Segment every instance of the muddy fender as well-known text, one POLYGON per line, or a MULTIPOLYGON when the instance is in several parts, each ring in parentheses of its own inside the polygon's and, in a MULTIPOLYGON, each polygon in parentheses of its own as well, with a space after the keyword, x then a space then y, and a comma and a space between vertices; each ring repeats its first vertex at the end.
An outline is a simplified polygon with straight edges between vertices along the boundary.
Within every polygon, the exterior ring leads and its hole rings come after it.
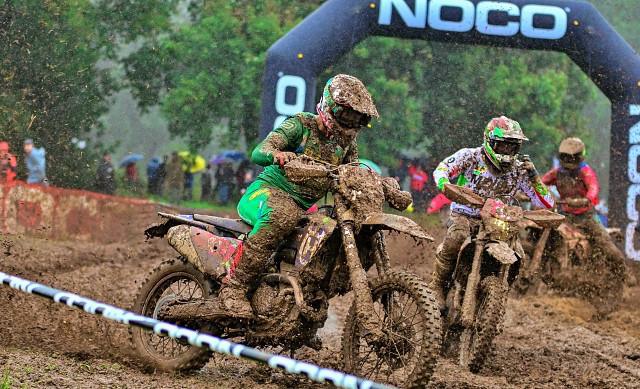
POLYGON ((501 263, 506 265, 510 265, 514 263, 519 259, 516 253, 507 243, 503 242, 491 242, 486 245, 486 250, 490 255, 501 263))
POLYGON ((381 214, 370 215, 362 224, 362 226, 379 226, 383 229, 389 229, 404 233, 419 239, 423 239, 431 241, 435 239, 426 232, 416 223, 410 219, 399 215, 387 214, 381 214))

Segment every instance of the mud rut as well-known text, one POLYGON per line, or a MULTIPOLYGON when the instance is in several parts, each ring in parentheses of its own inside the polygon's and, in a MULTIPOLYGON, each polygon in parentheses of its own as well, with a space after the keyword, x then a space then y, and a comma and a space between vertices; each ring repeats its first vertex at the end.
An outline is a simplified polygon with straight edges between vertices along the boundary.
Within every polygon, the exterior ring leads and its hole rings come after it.
MULTIPOLYGON (((221 387, 242 388, 315 387, 303 379, 293 378, 254 364, 218 357, 196 375, 182 376, 144 372, 129 355, 128 336, 125 328, 62 306, 3 287, 0 291, 0 382, 6 373, 15 387, 110 387, 221 387)), ((496 340, 495 353, 479 376, 465 373, 446 360, 440 360, 431 388, 577 387, 640 388, 640 286, 626 290, 622 308, 603 321, 591 321, 594 308, 580 300, 549 295, 509 301, 504 331, 496 340)), ((163 259, 175 255, 161 241, 143 242, 140 225, 132 234, 131 240, 120 244, 102 245, 54 241, 14 236, 0 238, 0 270, 127 308, 131 305, 135 291, 148 271, 163 259)), ((350 302, 350 296, 333 300, 329 320, 321 333, 325 348, 319 353, 307 349, 299 351, 296 356, 329 367, 341 368, 338 358, 342 321, 350 302)), ((430 258, 436 245, 416 246, 411 239, 389 236, 389 247, 394 265, 428 278, 431 271, 430 258)), ((440 239, 443 231, 435 227, 430 232, 440 239)), ((639 266, 633 269, 640 277, 639 266)))

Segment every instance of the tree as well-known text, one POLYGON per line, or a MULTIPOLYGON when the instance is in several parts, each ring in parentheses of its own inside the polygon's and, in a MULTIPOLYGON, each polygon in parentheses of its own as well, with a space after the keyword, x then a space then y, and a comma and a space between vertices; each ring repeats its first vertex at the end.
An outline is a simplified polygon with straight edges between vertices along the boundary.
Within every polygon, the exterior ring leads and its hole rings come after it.
POLYGON ((260 102, 260 87, 265 56, 270 45, 298 22, 306 13, 318 5, 319 1, 284 7, 287 2, 281 0, 237 1, 216 1, 191 4, 189 17, 164 34, 148 38, 139 50, 124 59, 127 78, 140 105, 143 109, 159 104, 169 123, 169 130, 172 135, 186 137, 192 150, 198 151, 208 144, 214 132, 230 146, 240 137, 245 136, 251 141, 257 140, 260 102), (220 133, 225 127, 229 134, 220 133))
POLYGON ((32 138, 47 149, 48 177, 53 184, 70 187, 89 187, 92 178, 98 150, 96 145, 82 150, 74 144, 73 139, 86 139, 91 131, 99 130, 98 119, 106 110, 106 98, 115 86, 108 72, 99 70, 96 66, 109 42, 101 39, 94 29, 96 15, 90 0, 79 0, 71 2, 55 1, 24 0, 19 2, 7 1, 0 7, 0 62, 0 77, 3 81, 0 97, 0 119, 3 124, 0 134, 0 138, 9 140, 15 152, 25 138, 32 138))

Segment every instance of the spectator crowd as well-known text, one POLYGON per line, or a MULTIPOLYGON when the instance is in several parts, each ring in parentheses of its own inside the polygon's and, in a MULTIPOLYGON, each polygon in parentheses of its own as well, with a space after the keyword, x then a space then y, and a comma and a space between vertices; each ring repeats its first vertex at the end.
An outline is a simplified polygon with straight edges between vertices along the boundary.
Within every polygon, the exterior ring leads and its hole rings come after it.
MULTIPOLYGON (((120 181, 117 177, 116 170, 110 153, 104 153, 98 164, 94 181, 94 189, 99 192, 114 195, 120 185, 129 192, 165 197, 172 202, 183 200, 192 200, 194 196, 195 175, 200 175, 200 201, 213 202, 224 205, 236 200, 241 196, 257 175, 257 167, 239 152, 232 158, 212 158, 208 163, 197 160, 198 156, 185 152, 174 152, 163 157, 152 157, 146 165, 146 189, 142 183, 137 164, 144 158, 140 154, 131 154, 121 161, 118 167, 123 169, 120 181)), ((398 157, 396 166, 390 170, 390 175, 395 177, 403 188, 410 191, 414 200, 413 208, 415 212, 425 212, 434 213, 447 204, 441 204, 436 187, 432 181, 430 172, 435 168, 435 162, 427 158, 414 158, 398 157)), ((12 184, 19 176, 19 170, 24 171, 24 179, 28 184, 47 185, 45 149, 35 145, 33 139, 24 139, 22 156, 12 153, 8 142, 0 141, 0 184, 12 184)))
POLYGON ((141 155, 133 154, 126 157, 121 161, 118 167, 123 169, 122 180, 117 180, 115 168, 110 153, 105 153, 97 168, 95 179, 95 189, 99 192, 113 195, 121 184, 127 191, 139 194, 147 194, 166 198, 172 202, 194 199, 196 175, 200 175, 200 201, 215 202, 221 205, 225 205, 239 198, 253 180, 256 175, 253 164, 240 153, 241 157, 237 157, 233 160, 226 158, 215 158, 207 163, 202 157, 185 152, 174 152, 163 157, 154 157, 149 160, 146 166, 146 190, 142 183, 137 164, 142 159, 141 155))

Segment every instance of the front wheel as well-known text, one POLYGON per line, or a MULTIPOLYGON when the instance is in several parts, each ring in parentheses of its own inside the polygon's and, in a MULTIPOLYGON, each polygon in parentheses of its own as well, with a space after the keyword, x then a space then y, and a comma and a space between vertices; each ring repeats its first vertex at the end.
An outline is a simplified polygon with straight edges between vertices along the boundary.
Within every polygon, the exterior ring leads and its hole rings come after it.
MULTIPOLYGON (((132 310, 147 317, 158 318, 158 314, 164 306, 177 302, 186 302, 191 300, 208 298, 211 294, 210 284, 201 272, 188 262, 177 259, 172 259, 161 263, 149 276, 140 289, 132 310)), ((189 345, 179 341, 137 328, 132 328, 130 332, 133 345, 138 355, 148 367, 162 371, 188 371, 200 369, 207 363, 210 355, 208 350, 189 345)))
POLYGON ((468 367, 471 372, 476 373, 480 371, 491 351, 493 340, 499 333, 504 315, 508 289, 501 280, 494 276, 490 276, 482 280, 481 289, 481 296, 476 315, 476 319, 473 327, 464 329, 460 337, 459 364, 464 367, 468 367))
POLYGON ((396 271, 390 271, 370 283, 375 311, 369 314, 376 315, 385 337, 382 341, 371 345, 366 342, 359 323, 354 301, 346 318, 342 342, 342 352, 346 370, 357 375, 374 381, 386 383, 399 387, 425 387, 433 374, 439 352, 441 333, 441 322, 439 309, 435 298, 424 282, 414 275, 396 271))

